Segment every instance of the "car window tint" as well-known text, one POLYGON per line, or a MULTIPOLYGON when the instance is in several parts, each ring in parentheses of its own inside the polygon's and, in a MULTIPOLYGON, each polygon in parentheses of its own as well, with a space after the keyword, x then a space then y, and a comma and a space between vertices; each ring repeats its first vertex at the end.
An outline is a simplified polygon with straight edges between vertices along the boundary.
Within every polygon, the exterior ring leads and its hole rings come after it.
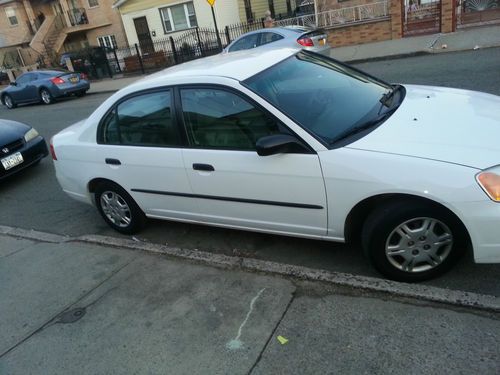
POLYGON ((280 132, 280 126, 276 121, 259 109, 237 95, 227 91, 218 89, 181 89, 181 99, 184 119, 190 145, 195 147, 208 148, 247 150, 255 150, 256 141, 262 137, 280 132))
POLYGON ((167 91, 158 92, 145 94, 128 99, 118 105, 116 109, 109 113, 105 118, 103 122, 103 139, 105 143, 114 144, 146 146, 177 146, 181 144, 179 132, 173 121, 171 111, 171 93, 167 91))
POLYGON ((229 48, 229 52, 234 52, 234 51, 250 49, 254 48, 258 45, 258 41, 259 33, 255 33, 257 34, 253 34, 243 37, 237 41, 229 48))
POLYGON ((361 125, 378 116, 381 104, 379 100, 391 87, 364 74, 320 55, 303 52, 299 53, 246 80, 245 84, 307 130, 316 135, 327 143, 331 143, 341 134, 351 129, 361 125))
POLYGON ((263 32, 262 34, 261 32, 260 44, 258 45, 263 45, 277 41, 284 38, 284 37, 279 34, 272 32, 263 32))
POLYGON ((31 74, 29 73, 27 73, 20 76, 20 77, 16 79, 16 83, 21 85, 24 84, 28 83, 31 79, 30 78, 31 74))

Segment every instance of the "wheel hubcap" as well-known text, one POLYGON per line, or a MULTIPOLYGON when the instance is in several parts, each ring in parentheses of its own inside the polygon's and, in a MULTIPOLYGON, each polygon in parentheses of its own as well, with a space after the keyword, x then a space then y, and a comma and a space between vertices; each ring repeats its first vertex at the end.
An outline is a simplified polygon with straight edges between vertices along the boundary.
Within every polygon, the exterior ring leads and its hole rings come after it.
POLYGON ((453 239, 451 230, 443 223, 438 220, 426 217, 415 218, 405 222, 396 227, 390 234, 386 243, 386 257, 392 265, 400 270, 413 273, 426 271, 434 268, 438 266, 448 257, 453 245, 453 239))
POLYGON ((43 90, 41 93, 42 101, 43 99, 44 103, 47 103, 47 105, 50 101, 50 95, 47 91, 43 90))
POLYGON ((7 95, 4 99, 5 103, 8 108, 11 108, 13 104, 12 101, 12 99, 8 96, 7 95))
POLYGON ((130 209, 125 200, 118 194, 114 192, 110 191, 105 191, 101 196, 100 201, 102 209, 105 215, 111 222, 120 227, 127 227, 130 223, 132 218, 130 209))

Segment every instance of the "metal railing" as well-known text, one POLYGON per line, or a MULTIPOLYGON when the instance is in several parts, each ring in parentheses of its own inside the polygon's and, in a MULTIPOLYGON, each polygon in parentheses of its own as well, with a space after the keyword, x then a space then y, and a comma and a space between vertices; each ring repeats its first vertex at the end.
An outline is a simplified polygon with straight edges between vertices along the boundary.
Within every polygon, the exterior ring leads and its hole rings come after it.
POLYGON ((73 8, 68 11, 68 16, 71 23, 71 26, 75 26, 80 25, 87 24, 89 23, 87 15, 84 8, 73 8))
POLYGON ((316 20, 315 14, 306 15, 298 17, 274 21, 276 26, 291 26, 295 25, 313 27, 327 27, 340 26, 348 24, 353 24, 386 18, 390 17, 389 8, 389 2, 387 0, 379 2, 343 8, 335 9, 318 13, 318 19, 316 20))

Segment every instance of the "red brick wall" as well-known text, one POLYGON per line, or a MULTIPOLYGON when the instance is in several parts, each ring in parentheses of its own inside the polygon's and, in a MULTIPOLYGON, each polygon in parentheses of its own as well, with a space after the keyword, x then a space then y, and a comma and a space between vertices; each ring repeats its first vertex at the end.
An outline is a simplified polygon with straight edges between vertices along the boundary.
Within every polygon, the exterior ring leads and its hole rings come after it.
POLYGON ((447 33, 455 31, 455 23, 454 4, 455 4, 454 0, 441 0, 441 33, 447 33))
POLYGON ((358 25, 329 29, 328 32, 328 41, 331 47, 335 47, 360 44, 381 41, 392 39, 391 20, 383 20, 385 21, 374 22, 358 25))

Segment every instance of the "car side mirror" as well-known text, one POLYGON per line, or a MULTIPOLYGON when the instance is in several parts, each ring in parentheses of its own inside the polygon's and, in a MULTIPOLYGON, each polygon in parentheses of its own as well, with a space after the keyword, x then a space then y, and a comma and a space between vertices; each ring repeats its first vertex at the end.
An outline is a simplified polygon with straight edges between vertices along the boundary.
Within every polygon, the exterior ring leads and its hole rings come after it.
POLYGON ((15 82, 10 82, 10 85, 13 86, 17 86, 17 82, 13 81, 15 82))
POLYGON ((310 153, 309 149, 300 141, 295 137, 291 135, 285 134, 274 134, 276 135, 264 136, 257 140, 256 145, 256 150, 259 156, 267 156, 282 153, 310 153))

